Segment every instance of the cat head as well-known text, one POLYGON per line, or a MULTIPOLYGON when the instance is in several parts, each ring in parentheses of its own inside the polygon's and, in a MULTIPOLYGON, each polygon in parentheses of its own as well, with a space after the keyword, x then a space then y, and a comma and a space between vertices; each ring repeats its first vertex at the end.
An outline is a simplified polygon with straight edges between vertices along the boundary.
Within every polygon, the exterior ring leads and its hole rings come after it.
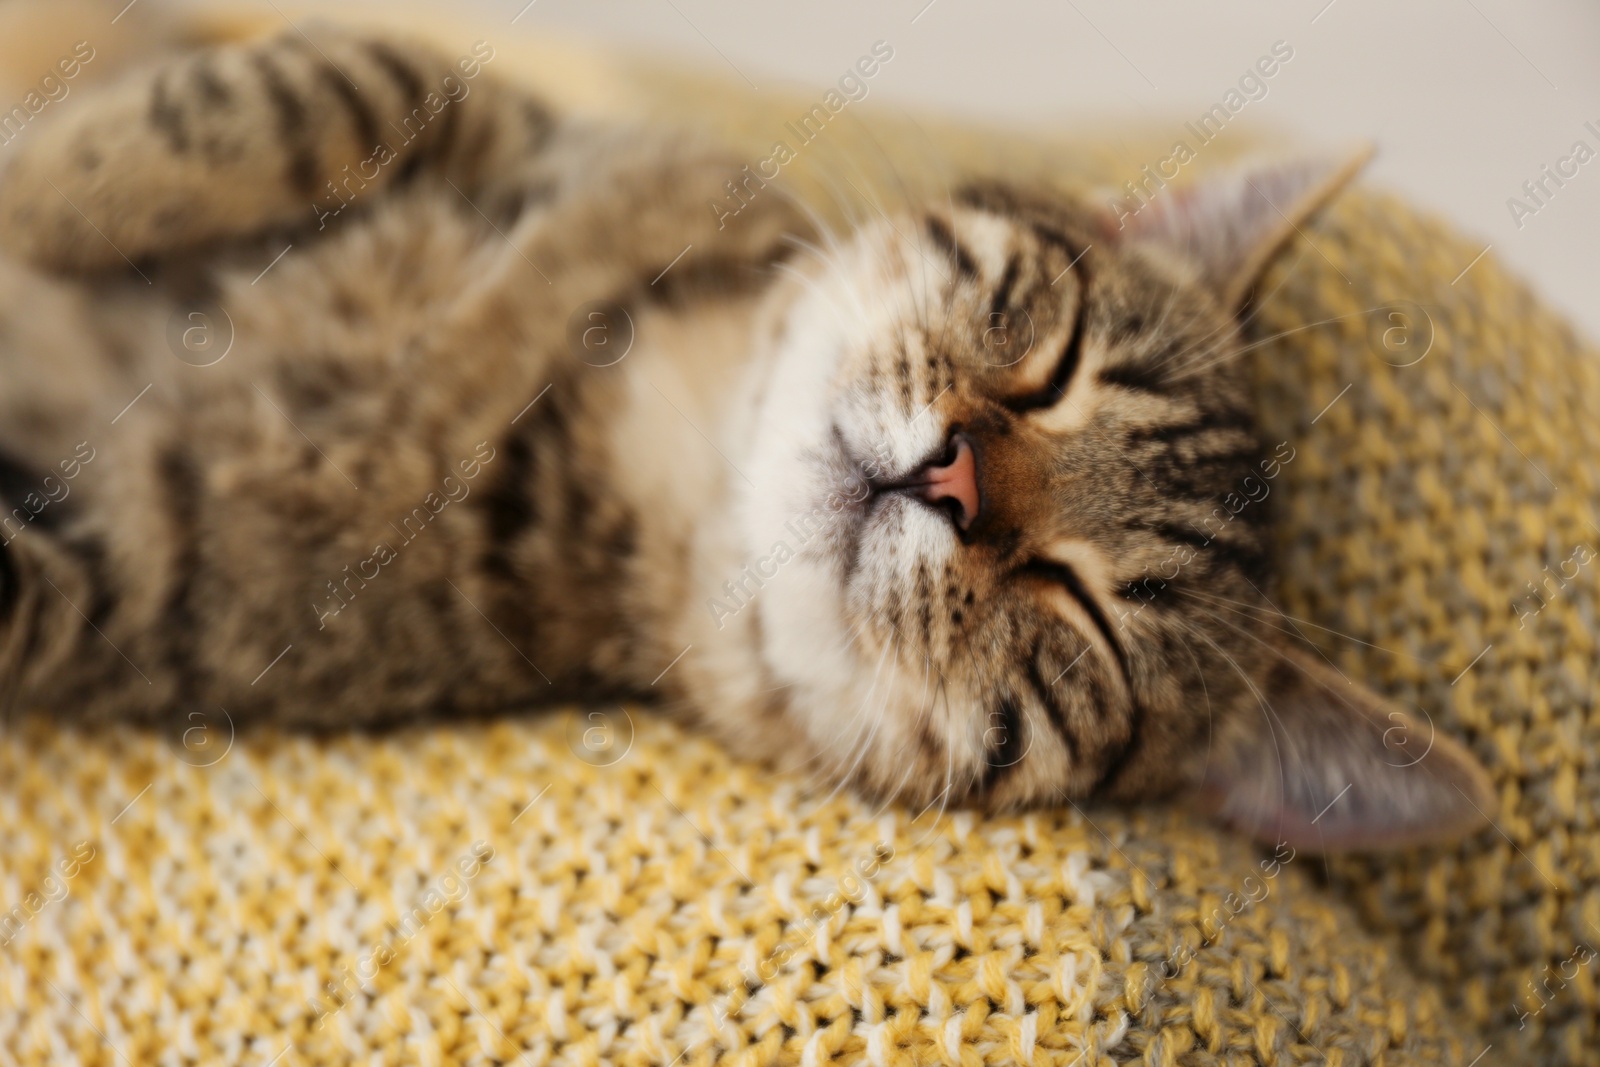
POLYGON ((1227 822, 1264 838, 1318 847, 1381 846, 1451 836, 1481 822, 1492 803, 1485 775, 1460 745, 1415 729, 1385 700, 1286 638, 1271 598, 1269 499, 1297 446, 1257 440, 1237 317, 1269 258, 1364 162, 1311 160, 1244 169, 1116 210, 993 184, 968 187, 944 203, 865 226, 806 273, 780 328, 761 392, 740 531, 773 574, 754 597, 765 667, 786 692, 786 712, 828 775, 916 805, 978 803, 1000 808, 1083 798, 1143 800, 1192 790, 1227 822))

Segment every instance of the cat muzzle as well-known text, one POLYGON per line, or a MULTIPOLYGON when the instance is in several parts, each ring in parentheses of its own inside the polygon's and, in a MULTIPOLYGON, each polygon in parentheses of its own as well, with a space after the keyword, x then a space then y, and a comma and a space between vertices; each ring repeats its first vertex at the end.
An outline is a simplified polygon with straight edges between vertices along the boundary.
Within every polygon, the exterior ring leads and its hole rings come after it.
POLYGON ((882 486, 885 491, 904 493, 948 514, 959 530, 966 532, 979 517, 982 503, 979 487, 978 456, 971 442, 964 434, 958 432, 952 436, 944 453, 937 459, 925 464, 904 479, 882 486))

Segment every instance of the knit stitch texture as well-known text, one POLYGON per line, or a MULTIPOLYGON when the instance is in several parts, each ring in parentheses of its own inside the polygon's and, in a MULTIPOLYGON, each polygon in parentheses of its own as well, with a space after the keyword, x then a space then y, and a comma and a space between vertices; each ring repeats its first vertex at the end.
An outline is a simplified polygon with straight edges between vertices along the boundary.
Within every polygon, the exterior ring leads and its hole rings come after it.
MULTIPOLYGON (((1600 945, 1600 741, 1596 707, 1596 560, 1559 586, 1545 582, 1580 545, 1597 552, 1600 369, 1593 351, 1474 242, 1393 200, 1359 189, 1322 214, 1273 265, 1249 330, 1265 438, 1296 450, 1274 487, 1284 621, 1347 671, 1424 713, 1432 728, 1466 739, 1491 772, 1502 807, 1494 826, 1453 848, 1334 860, 1251 846, 1174 809, 1072 808, 1005 818, 883 810, 740 761, 644 708, 578 710, 330 737, 233 731, 224 714, 87 733, 39 713, 0 732, 0 929, 0 1062, 20 1064, 810 1064, 1111 1065, 1600 1064, 1600 989, 1579 948, 1600 945)), ((1074 185, 1119 169, 1095 152, 891 121, 853 122, 785 179, 840 215, 853 211, 841 183, 890 198, 887 172, 928 176, 1016 159, 1074 185)), ((754 159, 765 155, 786 103, 742 104, 687 80, 616 73, 603 92, 565 84, 566 95, 637 115, 706 116, 754 159)))

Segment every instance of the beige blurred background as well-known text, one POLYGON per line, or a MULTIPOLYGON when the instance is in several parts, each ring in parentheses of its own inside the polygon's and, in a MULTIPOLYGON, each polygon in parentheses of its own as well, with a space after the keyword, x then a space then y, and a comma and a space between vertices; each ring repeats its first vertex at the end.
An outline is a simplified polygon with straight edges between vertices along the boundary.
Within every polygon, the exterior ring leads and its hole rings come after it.
MULTIPOLYGON (((1203 4, 1185 0, 807 0, 803 3, 667 0, 479 0, 458 6, 474 20, 523 35, 557 31, 677 57, 706 71, 720 70, 746 88, 798 82, 822 90, 880 38, 896 51, 871 86, 871 101, 923 111, 930 108, 1003 125, 1165 124, 1175 134, 1213 104, 1278 40, 1295 53, 1223 132, 1335 145, 1370 137, 1380 147, 1369 178, 1452 219, 1529 279, 1597 339, 1600 334, 1600 132, 1600 76, 1600 5, 1588 0, 1409 0, 1404 5, 1368 0, 1243 0, 1203 4), (1520 188, 1570 153, 1580 139, 1598 155, 1538 206, 1520 188), (1515 195, 1539 210, 1515 223, 1506 201, 1515 195)), ((1149 160, 1128 157, 1130 179, 1149 160)))
MULTIPOLYGON (((681 62, 701 74, 726 78, 729 92, 755 96, 800 88, 815 100, 879 40, 894 52, 870 82, 866 107, 941 114, 1012 127, 1107 131, 1114 150, 1119 128, 1141 131, 1119 155, 1130 180, 1148 162, 1151 130, 1177 138, 1276 46, 1293 51, 1219 135, 1233 148, 1248 141, 1337 147, 1370 138, 1380 149, 1367 177, 1451 219, 1523 275, 1594 338, 1600 339, 1600 304, 1593 297, 1600 271, 1600 5, 1590 0, 1410 0, 1402 6, 1370 0, 1247 0, 1202 4, 1180 0, 807 0, 797 3, 697 0, 478 0, 401 4, 362 0, 322 5, 279 0, 190 0, 188 7, 264 13, 269 21, 304 20, 310 10, 345 16, 371 13, 393 22, 408 8, 466 38, 515 47, 555 38, 575 38, 603 49, 681 62), (1584 165, 1567 162, 1560 187, 1543 170, 1560 168, 1581 140, 1597 157, 1584 165), (1545 184, 1537 202, 1523 188, 1531 181, 1545 184), (1510 199, 1526 205, 1514 219, 1510 199)), ((117 46, 108 18, 121 30, 151 21, 168 4, 156 0, 56 0, 51 6, 92 27, 104 48, 117 46)), ((560 75, 572 81, 587 76, 579 67, 560 75)))

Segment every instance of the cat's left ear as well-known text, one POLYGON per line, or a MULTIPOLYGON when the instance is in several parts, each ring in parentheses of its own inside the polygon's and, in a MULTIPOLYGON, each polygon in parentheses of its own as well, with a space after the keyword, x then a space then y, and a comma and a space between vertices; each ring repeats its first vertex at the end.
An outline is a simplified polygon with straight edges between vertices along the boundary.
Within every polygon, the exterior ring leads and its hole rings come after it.
POLYGON ((1214 741, 1201 790, 1202 802, 1222 821, 1263 841, 1313 850, 1386 849, 1457 838, 1485 826, 1497 807, 1489 775, 1464 746, 1434 729, 1432 721, 1408 713, 1371 690, 1348 679, 1314 655, 1284 646, 1260 683, 1257 704, 1214 741))
POLYGON ((1353 152, 1334 155, 1317 155, 1257 163, 1202 176, 1189 184, 1154 187, 1147 183, 1137 196, 1114 190, 1102 218, 1102 230, 1113 243, 1147 243, 1173 252, 1191 261, 1225 308, 1235 311, 1241 307, 1271 258, 1317 210, 1348 185, 1373 155, 1372 145, 1353 152))

